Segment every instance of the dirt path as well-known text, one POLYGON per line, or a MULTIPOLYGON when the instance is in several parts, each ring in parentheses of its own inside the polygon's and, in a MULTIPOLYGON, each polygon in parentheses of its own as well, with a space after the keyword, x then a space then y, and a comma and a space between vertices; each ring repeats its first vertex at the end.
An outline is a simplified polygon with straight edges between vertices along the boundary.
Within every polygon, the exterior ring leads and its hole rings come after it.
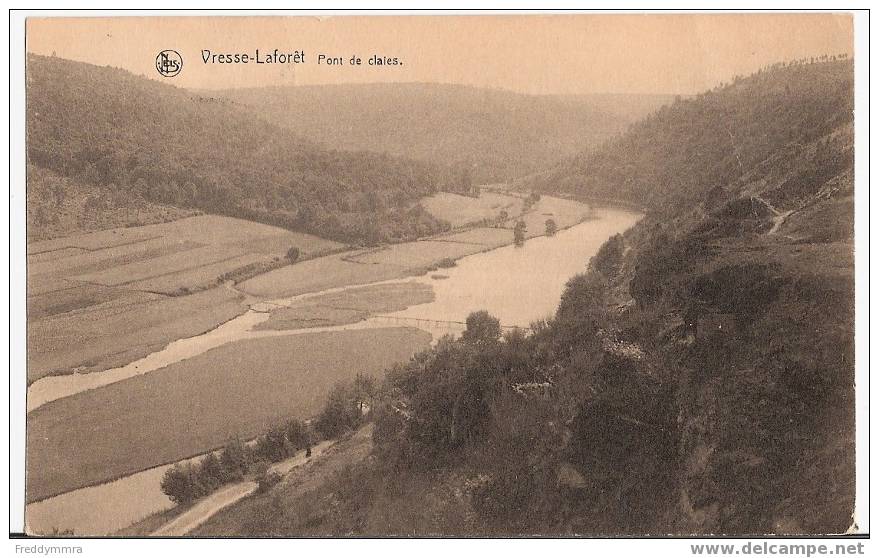
POLYGON ((771 218, 773 225, 767 233, 768 235, 772 235, 776 234, 778 230, 784 223, 787 218, 796 211, 792 210, 782 212, 778 210, 766 200, 760 196, 752 193, 752 198, 756 199, 764 204, 773 213, 773 217, 771 218))
POLYGON ((154 532, 153 536, 183 536, 200 525, 220 510, 253 493, 258 487, 256 482, 249 481, 229 486, 212 494, 173 520, 154 532))
MULTIPOLYGON (((186 535, 209 519, 219 511, 254 493, 259 485, 253 481, 243 481, 223 488, 211 494, 177 517, 152 533, 153 536, 173 537, 186 535)), ((294 456, 271 466, 268 470, 283 476, 295 468, 304 464, 310 459, 305 457, 305 451, 301 451, 294 456)), ((334 441, 323 441, 312 448, 312 458, 317 456, 334 444, 334 441)))

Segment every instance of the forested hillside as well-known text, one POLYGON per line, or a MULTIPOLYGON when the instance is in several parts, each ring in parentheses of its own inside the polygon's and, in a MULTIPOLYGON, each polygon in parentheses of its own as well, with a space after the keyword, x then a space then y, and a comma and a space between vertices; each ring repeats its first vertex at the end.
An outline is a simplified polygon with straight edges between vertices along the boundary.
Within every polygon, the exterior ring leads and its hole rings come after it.
POLYGON ((775 67, 669 108, 642 123, 609 147, 556 171, 554 184, 594 196, 618 191, 628 199, 663 200, 634 229, 607 242, 582 274, 570 279, 555 317, 524 332, 501 333, 497 321, 484 313, 472 315, 461 340, 448 339, 391 372, 372 404, 374 450, 305 493, 283 485, 215 517, 198 534, 368 535, 685 534, 840 534, 850 527, 854 498, 854 353, 852 64, 848 61, 823 60, 775 67))
MULTIPOLYGON (((745 172, 759 171, 762 165, 773 167, 778 161, 766 161, 771 155, 782 159, 795 153, 831 129, 850 120, 853 107, 853 73, 851 60, 821 60, 812 64, 807 61, 768 68, 746 78, 738 77, 731 83, 667 106, 633 126, 628 133, 591 152, 586 152, 559 165, 535 179, 531 185, 553 191, 564 191, 579 196, 639 203, 645 207, 666 206, 673 209, 687 200, 698 199, 712 187, 730 184, 745 172)), ((838 168, 829 166, 829 173, 838 168)))
MULTIPOLYGON (((413 238, 442 230, 446 227, 413 202, 440 189, 458 189, 462 173, 442 166, 374 153, 349 153, 324 149, 302 139, 293 132, 257 118, 230 103, 219 102, 118 69, 90 65, 57 58, 29 55, 27 61, 27 158, 37 171, 29 173, 30 190, 29 207, 32 219, 61 211, 54 198, 40 194, 52 188, 42 182, 55 176, 129 198, 132 202, 191 208, 279 225, 349 242, 375 242, 413 238)), ((46 221, 32 220, 30 227, 37 237, 46 237, 46 221)))
POLYGON ((216 96, 250 108, 255 116, 291 129, 308 138, 336 149, 378 151, 443 164, 453 163, 471 168, 472 180, 482 183, 507 181, 534 172, 582 150, 592 148, 625 130, 628 124, 672 100, 670 95, 617 95, 537 96, 457 85, 417 83, 390 83, 257 88, 202 92, 206 96, 216 96))

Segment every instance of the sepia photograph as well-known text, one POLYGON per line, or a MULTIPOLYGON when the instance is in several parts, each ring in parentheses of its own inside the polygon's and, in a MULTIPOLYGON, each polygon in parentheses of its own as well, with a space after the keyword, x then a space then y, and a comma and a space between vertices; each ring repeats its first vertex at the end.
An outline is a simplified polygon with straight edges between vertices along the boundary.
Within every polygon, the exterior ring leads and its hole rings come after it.
MULTIPOLYGON (((22 349, 10 365, 13 427, 21 426, 21 477, 10 477, 22 524, 9 530, 23 538, 517 538, 826 537, 867 534, 867 432, 866 415, 868 306, 856 303, 856 260, 866 262, 868 183, 864 125, 868 85, 855 70, 870 52, 856 48, 857 12, 850 11, 248 14, 29 13, 22 17, 22 56, 21 156, 10 159, 21 178, 21 216, 9 224, 23 291, 10 293, 22 349)), ((864 554, 849 538, 828 554, 864 554)), ((857 286, 867 292, 868 269, 859 264, 857 286)))

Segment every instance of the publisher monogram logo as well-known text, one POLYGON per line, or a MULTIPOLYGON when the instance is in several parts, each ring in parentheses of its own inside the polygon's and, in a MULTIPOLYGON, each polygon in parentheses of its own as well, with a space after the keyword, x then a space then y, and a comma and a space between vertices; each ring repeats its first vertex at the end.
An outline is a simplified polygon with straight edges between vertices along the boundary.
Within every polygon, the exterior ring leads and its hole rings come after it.
POLYGON ((156 69, 163 77, 174 77, 181 71, 183 63, 181 55, 176 50, 163 50, 156 56, 156 69))

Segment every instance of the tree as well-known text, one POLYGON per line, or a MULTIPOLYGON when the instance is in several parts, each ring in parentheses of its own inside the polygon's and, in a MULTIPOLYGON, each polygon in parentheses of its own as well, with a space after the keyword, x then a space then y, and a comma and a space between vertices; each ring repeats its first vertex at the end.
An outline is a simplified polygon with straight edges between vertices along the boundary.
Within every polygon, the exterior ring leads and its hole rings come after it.
MULTIPOLYGON (((462 171, 460 187, 463 194, 470 196, 474 196, 474 191, 471 172, 469 166, 465 166, 462 171)), ((475 195, 478 196, 478 189, 475 195)))
POLYGON ((377 388, 376 380, 373 376, 366 374, 358 373, 355 378, 353 386, 354 398, 358 405, 359 410, 363 413, 364 405, 371 409, 376 394, 377 388))
POLYGON ((527 225, 523 220, 519 220, 516 224, 514 230, 514 242, 516 246, 522 246, 525 241, 525 236, 527 229, 527 225))
POLYGON ((348 386, 337 384, 330 393, 324 407, 317 420, 317 429, 328 438, 336 438, 359 425, 361 418, 360 408, 356 403, 348 386))
POLYGON ((220 454, 219 460, 222 468, 228 481, 240 480, 246 472, 250 462, 250 451, 237 437, 224 446, 220 454))
POLYGON ((198 471, 198 481, 205 491, 210 492, 229 481, 223 469, 220 461, 214 453, 210 452, 199 462, 198 471))
POLYGON ((611 278, 615 277, 619 272, 623 263, 624 242, 621 234, 616 234, 605 242, 593 258, 593 267, 606 277, 611 278))
POLYGON ((179 505, 184 505, 193 501, 203 495, 196 473, 192 465, 188 464, 178 464, 166 470, 160 484, 162 491, 175 503, 179 505))
POLYGON ((289 457, 291 453, 291 449, 287 439, 287 432, 286 428, 276 426, 257 440, 256 449, 256 454, 260 457, 272 462, 277 462, 289 457))
POLYGON ((299 449, 306 447, 309 443, 310 439, 309 433, 307 428, 303 422, 294 418, 288 422, 286 426, 286 435, 289 442, 294 448, 299 449))
POLYGON ((501 333, 500 323, 498 319, 494 317, 485 310, 470 313, 466 320, 466 329, 462 335, 462 340, 473 345, 483 345, 497 341, 500 337, 501 333))
POLYGON ((555 235, 558 229, 555 221, 550 218, 545 221, 546 235, 551 236, 555 235))
POLYGON ((286 258, 292 263, 296 262, 300 256, 300 252, 299 248, 294 246, 287 251, 286 258))

